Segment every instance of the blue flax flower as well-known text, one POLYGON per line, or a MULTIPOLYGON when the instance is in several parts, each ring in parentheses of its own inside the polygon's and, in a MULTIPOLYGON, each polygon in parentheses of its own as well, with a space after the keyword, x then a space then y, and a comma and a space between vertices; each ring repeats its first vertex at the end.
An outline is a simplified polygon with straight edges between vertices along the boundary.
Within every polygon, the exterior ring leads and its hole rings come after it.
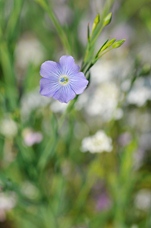
POLYGON ((80 94, 84 91, 88 84, 88 80, 87 80, 82 72, 80 72, 80 68, 76 63, 75 65, 74 58, 71 56, 62 56, 59 61, 59 63, 52 61, 46 61, 41 65, 40 74, 42 77, 40 81, 40 91, 41 95, 49 97, 53 97, 55 99, 61 101, 59 102, 67 103, 71 100, 77 95, 75 94, 80 94))

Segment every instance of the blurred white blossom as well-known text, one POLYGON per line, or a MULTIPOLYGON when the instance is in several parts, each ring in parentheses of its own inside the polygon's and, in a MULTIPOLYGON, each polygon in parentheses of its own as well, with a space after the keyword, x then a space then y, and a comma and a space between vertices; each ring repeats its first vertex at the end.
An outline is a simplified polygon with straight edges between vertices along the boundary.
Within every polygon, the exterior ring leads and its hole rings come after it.
POLYGON ((16 64, 19 68, 24 69, 28 66, 29 63, 33 63, 36 65, 41 63, 43 59, 44 55, 44 51, 42 46, 38 39, 33 36, 34 35, 28 34, 24 34, 22 38, 19 41, 16 47, 15 53, 16 59, 16 64))
POLYGON ((83 153, 84 152, 88 151, 92 153, 100 153, 105 151, 106 152, 111 152, 112 150, 112 139, 106 135, 104 131, 100 130, 101 131, 95 132, 97 133, 92 136, 87 137, 82 140, 82 145, 81 149, 83 153))
POLYGON ((132 90, 128 95, 127 100, 129 104, 134 104, 140 107, 144 105, 145 105, 145 104, 147 100, 151 100, 151 89, 142 86, 142 87, 132 90))
POLYGON ((107 60, 105 61, 100 62, 99 60, 92 68, 91 71, 91 77, 93 78, 92 83, 94 82, 97 83, 105 82, 111 80, 114 75, 116 69, 115 66, 114 62, 110 60, 107 60))
POLYGON ((39 197, 39 191, 37 187, 35 185, 28 181, 25 181, 22 186, 21 190, 24 195, 30 199, 35 199, 39 197))
MULTIPOLYGON (((124 79, 126 79, 132 67, 132 64, 133 62, 130 56, 127 55, 127 53, 123 53, 123 52, 120 48, 118 51, 118 56, 115 51, 114 56, 113 53, 108 53, 104 58, 100 60, 92 67, 90 71, 91 73, 91 79, 92 77, 91 83, 97 83, 114 81, 114 82, 118 80, 121 81, 124 79)), ((100 48, 100 47, 101 46, 97 47, 100 48)))
POLYGON ((93 96, 92 94, 92 96, 90 102, 89 100, 89 105, 86 106, 86 110, 89 115, 94 116, 98 115, 103 119, 101 120, 107 121, 111 119, 113 116, 116 120, 116 114, 118 119, 122 117, 122 110, 118 109, 118 111, 117 112, 117 107, 119 100, 119 90, 116 84, 112 82, 105 82, 99 85, 93 96))
POLYGON ((6 137, 14 137, 17 133, 18 130, 17 125, 15 121, 10 118, 12 117, 7 116, 9 117, 6 117, 0 121, 0 133, 6 137))
POLYGON ((121 87, 122 91, 127 92, 129 89, 131 84, 131 80, 129 79, 124 80, 121 84, 121 87))
POLYGON ((137 208, 145 211, 150 209, 151 205, 151 191, 147 189, 143 189, 141 190, 140 190, 137 194, 135 198, 135 205, 137 208))
POLYGON ((109 55, 108 59, 103 60, 99 61, 92 67, 91 72, 91 82, 88 88, 85 92, 85 93, 80 96, 76 105, 77 110, 78 109, 82 109, 83 108, 89 116, 94 116, 98 119, 99 117, 101 120, 101 122, 106 122, 112 119, 113 118, 115 119, 119 119, 123 117, 123 111, 118 105, 124 98, 124 93, 120 86, 122 81, 124 80, 129 71, 131 64, 129 64, 130 62, 130 58, 127 58, 127 61, 123 60, 123 58, 119 59, 118 60, 118 66, 116 63, 113 59, 112 57, 111 60, 109 55))
POLYGON ((5 221, 6 217, 6 212, 10 210, 15 207, 16 203, 16 199, 15 195, 11 194, 9 196, 3 193, 0 193, 0 221, 5 221))
POLYGON ((146 100, 151 100, 151 82, 146 80, 147 79, 142 78, 138 78, 140 79, 137 79, 133 86, 132 90, 129 93, 127 97, 127 101, 129 104, 133 104, 139 107, 143 106, 148 101, 146 100))

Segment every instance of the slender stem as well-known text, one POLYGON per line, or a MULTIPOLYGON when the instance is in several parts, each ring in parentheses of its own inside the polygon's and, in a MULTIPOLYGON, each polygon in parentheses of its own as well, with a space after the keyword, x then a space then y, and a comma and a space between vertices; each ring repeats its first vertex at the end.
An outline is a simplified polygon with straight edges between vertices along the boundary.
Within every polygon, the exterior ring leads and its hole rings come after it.
POLYGON ((48 15, 53 23, 59 36, 62 43, 67 52, 70 54, 72 53, 72 49, 70 45, 69 41, 66 34, 63 29, 58 20, 55 14, 52 9, 51 5, 46 2, 48 1, 44 0, 34 0, 39 3, 44 10, 48 13, 48 15))

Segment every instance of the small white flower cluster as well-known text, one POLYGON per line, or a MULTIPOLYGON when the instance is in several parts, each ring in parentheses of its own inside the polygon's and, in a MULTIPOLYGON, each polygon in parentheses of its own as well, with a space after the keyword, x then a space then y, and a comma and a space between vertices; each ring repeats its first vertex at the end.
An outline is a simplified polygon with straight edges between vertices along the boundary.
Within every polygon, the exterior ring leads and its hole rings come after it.
POLYGON ((151 90, 149 88, 145 87, 142 87, 131 91, 128 96, 127 99, 128 103, 130 104, 134 104, 138 106, 139 107, 143 106, 143 104, 144 106, 147 100, 151 100, 151 90))
POLYGON ((117 119, 121 118, 123 114, 121 109, 117 109, 117 107, 119 100, 119 92, 118 88, 115 83, 111 82, 105 82, 101 84, 100 84, 93 96, 91 102, 89 106, 86 106, 86 110, 88 114, 92 116, 99 115, 101 116, 102 120, 107 121, 114 117, 116 119, 117 119), (119 118, 119 111, 121 116, 119 118))
POLYGON ((89 151, 91 153, 96 153, 107 152, 111 152, 113 147, 112 146, 112 139, 106 135, 104 131, 100 130, 101 131, 96 132, 96 134, 92 136, 87 137, 82 140, 82 144, 81 151, 84 152, 89 151))
POLYGON ((136 106, 140 107, 144 105, 145 105, 145 103, 149 100, 151 100, 151 91, 150 86, 151 82, 147 82, 146 79, 142 78, 139 78, 135 83, 132 89, 129 93, 127 97, 127 102, 130 104, 136 105, 136 106))

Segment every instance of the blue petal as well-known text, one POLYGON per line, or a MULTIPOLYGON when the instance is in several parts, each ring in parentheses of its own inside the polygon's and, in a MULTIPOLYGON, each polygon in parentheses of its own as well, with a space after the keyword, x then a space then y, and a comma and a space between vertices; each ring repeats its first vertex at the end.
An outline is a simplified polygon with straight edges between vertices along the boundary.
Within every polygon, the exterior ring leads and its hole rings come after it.
POLYGON ((75 93, 70 86, 71 85, 66 85, 68 86, 62 86, 53 96, 53 98, 60 101, 60 102, 67 103, 75 97, 76 95, 75 93))
POLYGON ((69 75, 74 74, 79 72, 80 68, 77 64, 75 64, 74 58, 71 56, 67 56, 65 55, 61 57, 59 61, 62 71, 62 74, 65 74, 69 76, 69 75))
POLYGON ((71 77, 70 78, 70 85, 72 89, 73 89, 76 94, 80 94, 84 91, 88 84, 88 80, 87 80, 82 72, 80 72, 76 74, 71 77))
POLYGON ((58 81, 59 80, 56 80, 52 77, 51 79, 41 78, 40 83, 40 91, 41 95, 51 97, 61 88, 61 86, 58 81))
POLYGON ((48 78, 48 79, 52 77, 56 77, 58 78, 61 73, 60 65, 57 63, 53 61, 45 61, 41 66, 40 71, 40 75, 44 78, 48 78))

